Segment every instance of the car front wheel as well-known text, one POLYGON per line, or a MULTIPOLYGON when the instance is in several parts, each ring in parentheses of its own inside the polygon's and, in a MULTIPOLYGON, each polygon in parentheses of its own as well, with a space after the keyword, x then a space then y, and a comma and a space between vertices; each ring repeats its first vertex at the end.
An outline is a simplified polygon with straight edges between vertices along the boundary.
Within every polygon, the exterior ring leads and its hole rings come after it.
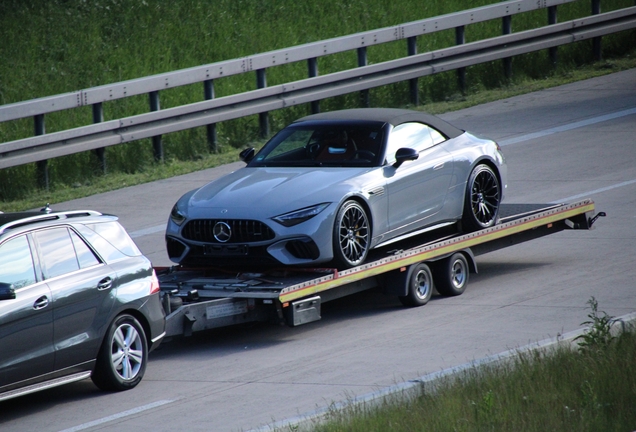
POLYGON ((141 381, 146 368, 148 353, 148 346, 145 332, 137 319, 130 315, 125 314, 117 317, 110 326, 103 341, 96 361, 96 365, 91 377, 93 381, 100 389, 108 391, 120 391, 134 388, 141 381))
POLYGON ((484 164, 480 164, 475 167, 468 180, 462 221, 463 230, 469 232, 491 227, 496 223, 498 215, 501 198, 500 184, 497 176, 493 170, 488 166, 484 164))
POLYGON ((347 201, 342 205, 337 214, 334 226, 333 240, 334 252, 334 258, 338 267, 345 268, 349 268, 362 264, 366 258, 369 250, 371 232, 368 217, 363 207, 355 201, 347 201))

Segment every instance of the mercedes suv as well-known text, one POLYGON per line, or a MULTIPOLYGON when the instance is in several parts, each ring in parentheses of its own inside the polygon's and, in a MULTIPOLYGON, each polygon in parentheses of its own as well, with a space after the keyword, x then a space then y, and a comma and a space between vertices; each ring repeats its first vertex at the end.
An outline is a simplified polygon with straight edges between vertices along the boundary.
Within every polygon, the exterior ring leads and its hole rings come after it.
POLYGON ((145 371, 149 352, 158 346, 165 333, 165 314, 159 297, 160 287, 151 263, 141 252, 114 216, 92 211, 76 211, 54 212, 48 206, 40 212, 0 213, 0 401, 90 377, 100 389, 112 391, 132 389, 141 381, 145 371))

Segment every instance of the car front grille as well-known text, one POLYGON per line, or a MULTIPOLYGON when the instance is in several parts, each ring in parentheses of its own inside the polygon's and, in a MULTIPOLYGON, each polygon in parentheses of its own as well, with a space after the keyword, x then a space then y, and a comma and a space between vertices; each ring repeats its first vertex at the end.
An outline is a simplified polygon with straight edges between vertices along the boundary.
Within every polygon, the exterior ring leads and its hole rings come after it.
POLYGON ((186 239, 194 241, 210 243, 222 243, 214 236, 214 228, 217 223, 224 223, 228 225, 231 231, 229 239, 225 243, 251 243, 272 240, 275 236, 273 230, 263 223, 259 221, 251 220, 214 220, 201 219, 189 221, 184 227, 181 235, 186 239))

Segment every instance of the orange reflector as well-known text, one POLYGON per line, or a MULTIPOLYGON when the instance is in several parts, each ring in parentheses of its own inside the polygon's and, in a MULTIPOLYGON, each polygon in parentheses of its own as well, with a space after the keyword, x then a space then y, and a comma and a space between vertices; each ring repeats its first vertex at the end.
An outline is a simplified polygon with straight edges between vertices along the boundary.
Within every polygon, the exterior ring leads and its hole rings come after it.
POLYGON ((283 309, 284 308, 289 306, 289 302, 286 302, 282 304, 283 309))
POLYGON ((400 272, 403 272, 407 270, 407 267, 401 267, 400 270, 400 272))
POLYGON ((547 228, 552 228, 553 224, 551 223, 550 222, 547 226, 547 228))
POLYGON ((160 285, 155 271, 153 268, 151 278, 150 294, 152 294, 156 293, 160 291, 160 285))

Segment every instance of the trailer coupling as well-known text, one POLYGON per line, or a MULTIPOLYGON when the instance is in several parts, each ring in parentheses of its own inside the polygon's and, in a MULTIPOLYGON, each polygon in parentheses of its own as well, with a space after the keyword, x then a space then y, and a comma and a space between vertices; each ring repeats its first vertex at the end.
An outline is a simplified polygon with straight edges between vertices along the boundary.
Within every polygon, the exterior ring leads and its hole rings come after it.
POLYGON ((606 217, 606 212, 600 212, 594 216, 589 218, 586 214, 577 215, 577 217, 570 219, 566 219, 565 222, 566 226, 570 229, 592 229, 593 225, 599 217, 606 217))

